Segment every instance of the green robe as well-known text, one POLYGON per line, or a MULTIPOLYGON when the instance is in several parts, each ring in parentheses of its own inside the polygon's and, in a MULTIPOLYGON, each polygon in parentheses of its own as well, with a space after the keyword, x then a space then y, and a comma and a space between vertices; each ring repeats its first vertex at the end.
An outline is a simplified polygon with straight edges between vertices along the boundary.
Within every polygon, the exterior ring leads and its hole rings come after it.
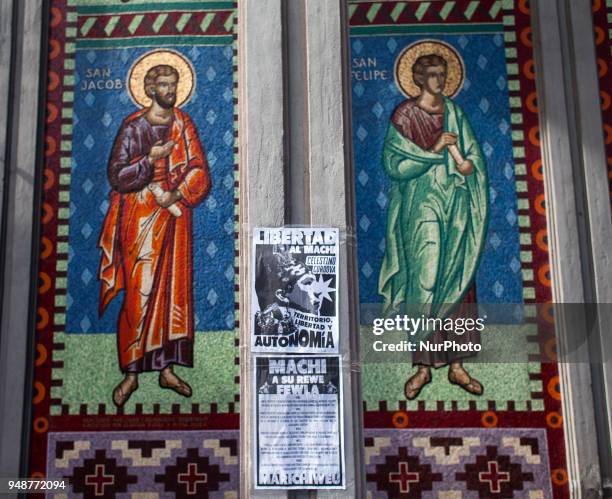
POLYGON ((424 150, 406 138, 391 123, 386 136, 383 153, 383 167, 393 182, 390 189, 386 238, 386 249, 379 276, 379 293, 384 297, 384 314, 396 313, 402 304, 409 307, 419 304, 418 311, 429 316, 446 317, 451 309, 450 305, 460 303, 472 283, 484 245, 488 221, 489 192, 485 160, 467 117, 457 104, 445 97, 444 131, 458 134, 457 146, 466 160, 470 159, 474 165, 474 172, 466 177, 457 170, 456 163, 446 148, 439 154, 424 150))

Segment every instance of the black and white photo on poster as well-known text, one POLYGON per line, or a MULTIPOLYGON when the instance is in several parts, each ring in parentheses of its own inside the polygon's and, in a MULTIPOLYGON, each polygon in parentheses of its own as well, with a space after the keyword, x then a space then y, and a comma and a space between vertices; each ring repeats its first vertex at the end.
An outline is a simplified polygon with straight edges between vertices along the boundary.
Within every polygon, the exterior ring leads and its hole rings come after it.
POLYGON ((254 353, 338 353, 338 302, 337 297, 338 267, 338 245, 339 233, 337 228, 280 227, 276 228, 254 228, 253 233, 253 270, 251 347, 254 353))
POLYGON ((342 389, 340 356, 304 356, 284 355, 280 356, 256 356, 254 364, 255 430, 256 443, 255 452, 256 488, 275 489, 304 489, 345 488, 344 465, 342 389))

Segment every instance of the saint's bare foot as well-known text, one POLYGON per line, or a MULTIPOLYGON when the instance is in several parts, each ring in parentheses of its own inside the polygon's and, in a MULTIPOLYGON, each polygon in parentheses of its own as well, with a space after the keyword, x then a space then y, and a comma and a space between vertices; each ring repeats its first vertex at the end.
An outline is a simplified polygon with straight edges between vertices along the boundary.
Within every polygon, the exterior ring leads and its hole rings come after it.
POLYGON ((477 395, 482 395, 484 389, 481 383, 476 379, 470 376, 460 363, 454 363, 449 367, 448 376, 449 382, 459 386, 468 392, 477 395))
POLYGON ((133 374, 128 374, 115 388, 113 391, 113 401, 117 407, 122 407, 127 401, 130 397, 132 393, 138 389, 138 380, 137 375, 133 374))
POLYGON ((183 396, 187 397, 191 397, 192 393, 191 387, 184 381, 175 374, 170 367, 164 369, 160 371, 159 380, 160 387, 174 390, 177 393, 183 396))
POLYGON ((420 392, 425 385, 431 382, 431 376, 430 369, 424 366, 420 366, 415 374, 410 377, 405 384, 404 391, 406 399, 412 400, 417 397, 420 392))

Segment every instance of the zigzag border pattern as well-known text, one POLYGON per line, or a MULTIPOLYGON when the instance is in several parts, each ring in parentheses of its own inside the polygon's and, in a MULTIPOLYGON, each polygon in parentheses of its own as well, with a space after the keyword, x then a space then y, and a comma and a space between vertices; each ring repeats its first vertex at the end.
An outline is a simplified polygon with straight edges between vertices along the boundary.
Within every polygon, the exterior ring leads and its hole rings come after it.
POLYGON ((412 24, 469 23, 488 23, 495 22, 502 8, 502 0, 480 0, 458 1, 451 0, 447 1, 429 1, 371 2, 351 2, 348 11, 350 25, 385 24, 412 24))
POLYGON ((86 14, 79 11, 78 28, 79 36, 91 38, 115 38, 138 37, 205 35, 209 36, 232 35, 233 31, 235 12, 231 9, 212 12, 207 10, 197 12, 157 12, 135 13, 99 14, 86 14))

